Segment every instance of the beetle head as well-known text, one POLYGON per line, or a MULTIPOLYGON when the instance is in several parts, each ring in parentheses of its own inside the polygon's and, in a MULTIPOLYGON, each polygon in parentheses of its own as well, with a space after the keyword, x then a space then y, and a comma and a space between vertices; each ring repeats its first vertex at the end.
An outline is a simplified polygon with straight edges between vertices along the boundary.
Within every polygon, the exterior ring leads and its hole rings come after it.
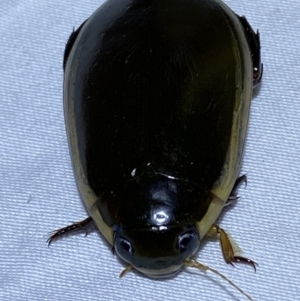
POLYGON ((197 250, 199 248, 200 240, 198 232, 193 225, 180 225, 151 227, 135 229, 119 227, 115 227, 115 236, 114 247, 117 254, 125 261, 132 265, 134 268, 150 277, 160 278, 169 277, 175 274, 183 267, 185 260, 194 254, 197 250))
POLYGON ((185 260, 191 257, 198 250, 200 243, 200 237, 196 225, 206 211, 207 203, 203 201, 202 194, 192 183, 156 174, 151 174, 126 182, 112 193, 104 194, 98 204, 98 208, 105 223, 112 228, 114 235, 114 248, 116 252, 122 259, 141 272, 151 277, 166 277, 176 273, 184 264, 185 260))

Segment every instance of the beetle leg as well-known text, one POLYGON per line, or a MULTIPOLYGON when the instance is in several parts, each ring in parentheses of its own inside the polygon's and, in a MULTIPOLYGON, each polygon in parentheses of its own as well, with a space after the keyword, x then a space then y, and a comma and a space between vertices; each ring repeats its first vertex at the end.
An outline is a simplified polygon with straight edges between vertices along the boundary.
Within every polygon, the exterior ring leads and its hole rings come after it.
POLYGON ((71 233, 79 230, 82 230, 88 227, 94 227, 94 223, 92 218, 90 217, 87 218, 79 222, 76 222, 72 224, 54 231, 50 237, 47 241, 47 242, 49 246, 52 242, 52 241, 71 233))
POLYGON ((67 61, 69 55, 73 45, 81 29, 87 20, 86 19, 76 31, 73 28, 73 31, 69 37, 68 41, 65 48, 63 62, 63 69, 65 72, 65 69, 67 61))
POLYGON ((242 256, 236 255, 235 249, 233 243, 230 239, 228 235, 225 231, 225 230, 221 228, 217 225, 213 225, 209 231, 209 234, 214 235, 219 235, 223 255, 226 263, 233 265, 234 262, 248 264, 252 266, 256 272, 256 267, 257 263, 252 260, 242 256))
POLYGON ((247 40, 248 40, 248 45, 249 45, 252 58, 253 66, 253 85, 254 87, 258 86, 261 81, 263 72, 263 64, 261 63, 260 42, 260 38, 259 31, 255 32, 247 20, 245 16, 238 16, 239 20, 240 20, 241 24, 244 28, 247 40))
POLYGON ((243 175, 238 178, 237 179, 232 190, 230 195, 225 204, 225 206, 227 206, 231 204, 238 199, 237 192, 241 185, 245 183, 246 186, 247 184, 247 179, 246 175, 243 175))

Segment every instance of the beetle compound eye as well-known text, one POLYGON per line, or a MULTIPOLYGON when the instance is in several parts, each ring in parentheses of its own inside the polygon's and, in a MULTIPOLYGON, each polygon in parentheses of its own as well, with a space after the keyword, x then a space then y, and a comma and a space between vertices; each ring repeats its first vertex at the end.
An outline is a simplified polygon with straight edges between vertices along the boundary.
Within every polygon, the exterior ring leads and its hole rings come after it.
POLYGON ((182 256, 187 257, 191 255, 198 249, 199 245, 199 238, 198 233, 194 230, 190 230, 179 236, 177 244, 177 248, 178 248, 182 256))
POLYGON ((125 251, 123 252, 132 253, 133 249, 132 251, 132 246, 130 242, 128 240, 121 238, 120 239, 120 243, 119 241, 121 248, 125 251))
POLYGON ((120 237, 121 238, 117 238, 115 242, 115 248, 120 257, 121 257, 125 260, 130 260, 132 256, 134 251, 131 243, 127 239, 120 237))
POLYGON ((193 242, 194 238, 194 235, 190 231, 180 236, 178 240, 178 245, 180 252, 185 252, 193 242))

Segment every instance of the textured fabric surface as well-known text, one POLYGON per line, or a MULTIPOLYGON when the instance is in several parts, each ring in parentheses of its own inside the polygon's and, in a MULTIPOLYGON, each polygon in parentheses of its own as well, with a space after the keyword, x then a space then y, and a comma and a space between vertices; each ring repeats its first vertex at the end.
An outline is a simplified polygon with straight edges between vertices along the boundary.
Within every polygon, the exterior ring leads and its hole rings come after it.
MULTIPOLYGON (((30 0, 1 0, 0 19, 0 172, 0 300, 62 301, 117 300, 195 300, 208 301, 247 300, 241 294, 220 278, 209 273, 187 269, 171 280, 155 281, 132 272, 122 279, 117 278, 125 265, 112 254, 110 247, 98 233, 94 232, 86 237, 79 235, 66 238, 55 243, 48 248, 46 242, 51 231, 70 222, 86 218, 86 213, 79 196, 73 176, 65 133, 62 100, 62 61, 65 44, 73 28, 78 26, 104 1, 86 0, 30 0)), ((255 274, 250 267, 238 265, 234 268, 224 263, 218 242, 207 240, 202 244, 198 259, 225 274, 256 300, 284 301, 299 300, 300 292, 299 230, 300 224, 299 176, 300 158, 300 96, 300 62, 299 55, 300 43, 300 0, 281 1, 277 0, 225 0, 237 14, 246 15, 253 28, 260 30, 264 68, 263 82, 258 94, 252 103, 249 131, 243 169, 248 176, 248 186, 240 188, 240 200, 222 215, 218 223, 230 232, 247 256, 258 262, 259 266, 255 274)))

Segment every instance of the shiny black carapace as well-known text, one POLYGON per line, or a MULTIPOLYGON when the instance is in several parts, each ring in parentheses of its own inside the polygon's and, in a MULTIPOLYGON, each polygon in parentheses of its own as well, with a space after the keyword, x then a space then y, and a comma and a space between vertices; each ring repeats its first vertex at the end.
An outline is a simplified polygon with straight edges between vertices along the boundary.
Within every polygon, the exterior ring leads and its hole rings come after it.
POLYGON ((220 235, 226 262, 244 261, 254 265, 253 261, 236 255, 225 231, 214 224, 227 202, 235 198, 238 187, 245 177, 238 178, 240 171, 247 129, 253 87, 260 82, 262 73, 259 34, 252 29, 245 17, 238 16, 220 0, 108 0, 70 36, 65 52, 64 63, 64 103, 67 132, 74 169, 78 186, 90 217, 83 221, 59 230, 51 237, 49 241, 69 231, 80 228, 93 221, 111 244, 118 255, 132 267, 151 277, 163 277, 173 275, 184 266, 197 266, 192 257, 199 247, 201 241, 208 232, 220 235))

